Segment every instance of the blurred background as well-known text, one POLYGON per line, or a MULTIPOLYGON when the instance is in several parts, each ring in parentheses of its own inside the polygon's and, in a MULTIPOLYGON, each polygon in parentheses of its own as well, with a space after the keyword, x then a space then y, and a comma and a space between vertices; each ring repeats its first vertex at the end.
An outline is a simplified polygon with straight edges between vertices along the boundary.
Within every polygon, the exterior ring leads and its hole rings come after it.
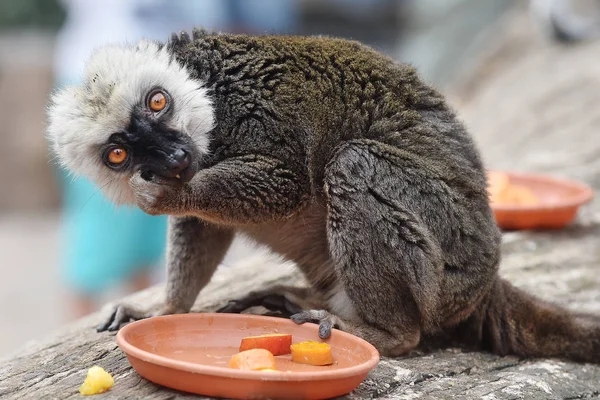
MULTIPOLYGON (((88 267, 103 277, 113 273, 115 268, 101 264, 113 262, 100 256, 86 256, 82 249, 93 244, 110 222, 112 210, 103 209, 102 194, 84 187, 78 189, 52 165, 45 136, 45 110, 50 92, 60 84, 78 81, 82 64, 93 45, 112 40, 136 40, 140 37, 166 38, 170 32, 197 26, 232 32, 318 34, 340 36, 360 40, 399 60, 414 64, 426 79, 448 94, 459 111, 474 89, 463 82, 477 64, 488 54, 499 33, 519 28, 501 24, 507 13, 518 11, 542 42, 555 43, 571 42, 573 35, 595 36, 595 31, 563 7, 568 1, 450 0, 222 0, 170 1, 0 0, 0 356, 32 339, 38 338, 81 315, 96 309, 104 302, 163 279, 161 254, 155 254, 142 266, 129 266, 130 275, 117 274, 100 286, 92 273, 80 273, 88 267), (86 229, 78 226, 77 217, 88 218, 86 229), (564 25, 551 15, 564 16, 564 25), (452 89, 462 82, 462 93, 452 89), (97 237, 91 227, 98 223, 97 237), (96 266, 85 266, 93 260, 96 266)), ((224 269, 253 257, 267 257, 265 252, 240 239, 234 245, 223 264, 224 269)), ((154 220, 153 232, 160 237, 164 228, 160 220, 154 220)), ((99 246, 98 253, 115 251, 107 241, 99 246)), ((479 68, 480 79, 484 79, 487 70, 479 68)), ((133 230, 129 240, 141 240, 133 230)), ((502 60, 487 64, 491 69, 502 60)))

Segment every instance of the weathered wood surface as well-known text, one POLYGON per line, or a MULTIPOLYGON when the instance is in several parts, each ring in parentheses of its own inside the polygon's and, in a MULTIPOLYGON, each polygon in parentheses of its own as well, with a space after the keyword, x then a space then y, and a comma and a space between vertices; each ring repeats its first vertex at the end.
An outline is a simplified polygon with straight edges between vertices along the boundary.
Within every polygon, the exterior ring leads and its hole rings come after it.
MULTIPOLYGON (((489 57, 466 73, 469 78, 453 89, 453 100, 473 132, 490 167, 549 172, 560 176, 579 179, 600 190, 600 79, 600 42, 569 48, 555 46, 535 37, 526 17, 518 15, 506 22, 495 44, 490 44, 489 57)), ((498 357, 484 353, 464 353, 449 349, 422 356, 398 359, 385 359, 359 388, 348 399, 376 398, 419 399, 439 398, 476 399, 557 399, 600 398, 600 367, 552 360, 522 360, 512 357, 498 357)), ((138 377, 114 342, 114 334, 99 334, 92 328, 105 316, 106 312, 80 320, 43 342, 33 343, 0 364, 0 398, 78 398, 78 388, 85 376, 87 368, 96 363, 113 373, 116 379, 115 387, 101 398, 146 398, 157 399, 190 398, 194 396, 159 387, 138 377)), ((553 232, 506 233, 504 242, 501 273, 515 284, 539 296, 574 309, 600 313, 600 202, 596 200, 582 211, 577 222, 566 230, 553 232)), ((194 309, 212 311, 232 297, 275 283, 303 283, 291 264, 282 266, 274 260, 257 259, 256 264, 232 269, 221 269, 200 296, 194 309)), ((141 304, 159 304, 162 294, 159 286, 132 296, 130 300, 141 304)), ((2 329, 11 329, 6 321, 2 329)))

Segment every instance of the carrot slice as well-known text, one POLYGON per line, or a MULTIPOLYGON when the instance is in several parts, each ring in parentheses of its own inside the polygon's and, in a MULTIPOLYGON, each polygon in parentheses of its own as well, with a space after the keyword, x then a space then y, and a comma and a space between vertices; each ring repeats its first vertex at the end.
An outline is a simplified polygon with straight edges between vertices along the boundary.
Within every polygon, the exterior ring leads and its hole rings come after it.
POLYGON ((268 350, 275 356, 287 354, 291 353, 290 347, 292 343, 292 334, 268 334, 264 335, 246 337, 242 339, 239 349, 240 352, 251 349, 260 348, 268 350))
POLYGON ((275 360, 273 354, 267 350, 263 349, 252 349, 240 352, 234 355, 230 360, 229 367, 244 370, 263 370, 267 369, 272 370, 276 370, 275 360))
POLYGON ((333 361, 330 344, 313 341, 306 341, 304 342, 296 343, 291 345, 292 361, 303 364, 318 366, 329 365, 333 363, 333 361))

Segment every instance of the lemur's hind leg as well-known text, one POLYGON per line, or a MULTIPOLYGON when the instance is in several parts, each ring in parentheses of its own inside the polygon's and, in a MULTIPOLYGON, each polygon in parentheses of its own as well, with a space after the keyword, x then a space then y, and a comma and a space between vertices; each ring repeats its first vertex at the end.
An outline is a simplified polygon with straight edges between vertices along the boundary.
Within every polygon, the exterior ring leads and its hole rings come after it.
POLYGON ((300 312, 303 310, 321 306, 323 304, 318 301, 319 297, 309 288, 279 285, 263 290, 251 292, 241 298, 229 301, 229 303, 216 311, 222 313, 240 313, 252 307, 262 306, 271 311, 275 311, 280 313, 287 317, 300 312))
POLYGON ((296 322, 320 322, 320 337, 327 337, 334 326, 361 337, 373 344, 382 354, 395 356, 408 353, 419 344, 422 330, 435 318, 437 301, 444 264, 439 246, 413 207, 415 197, 423 194, 413 191, 412 180, 419 180, 417 187, 427 188, 427 177, 418 175, 420 169, 394 147, 374 141, 355 141, 342 145, 326 169, 325 188, 328 207, 327 229, 330 252, 338 282, 338 286, 325 309, 306 310, 291 317, 296 322))

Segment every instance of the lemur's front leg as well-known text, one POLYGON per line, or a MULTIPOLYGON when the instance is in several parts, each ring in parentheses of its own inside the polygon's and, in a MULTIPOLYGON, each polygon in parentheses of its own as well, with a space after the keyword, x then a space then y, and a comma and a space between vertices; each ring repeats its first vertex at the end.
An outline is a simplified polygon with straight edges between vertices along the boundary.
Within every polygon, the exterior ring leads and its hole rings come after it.
MULTIPOLYGON (((139 172, 130 179, 137 205, 151 215, 166 214, 172 215, 170 228, 167 293, 166 302, 162 309, 152 315, 161 315, 179 312, 188 312, 199 292, 206 284, 223 258, 233 239, 233 226, 265 222, 287 217, 299 207, 307 196, 306 180, 286 167, 285 163, 273 158, 254 155, 248 155, 226 160, 210 168, 201 171, 187 184, 163 180, 157 176, 147 181, 139 172)), ((133 319, 141 319, 150 315, 145 311, 125 305, 118 305, 111 316, 98 330, 114 330, 133 319)))
POLYGON ((221 225, 234 226, 263 223, 289 217, 308 197, 308 180, 300 173, 290 170, 286 163, 274 158, 250 154, 225 160, 212 167, 199 171, 190 182, 183 184, 163 182, 158 178, 148 181, 139 174, 134 175, 131 181, 137 204, 141 209, 150 214, 192 215, 221 225))
POLYGON ((189 312, 200 290, 207 284, 226 253, 233 239, 233 231, 229 228, 215 225, 200 220, 194 217, 170 217, 168 232, 167 277, 165 304, 157 311, 151 312, 125 304, 120 304, 114 308, 109 318, 96 329, 100 331, 108 330, 110 331, 117 330, 122 326, 132 320, 142 319, 150 316, 189 312))

